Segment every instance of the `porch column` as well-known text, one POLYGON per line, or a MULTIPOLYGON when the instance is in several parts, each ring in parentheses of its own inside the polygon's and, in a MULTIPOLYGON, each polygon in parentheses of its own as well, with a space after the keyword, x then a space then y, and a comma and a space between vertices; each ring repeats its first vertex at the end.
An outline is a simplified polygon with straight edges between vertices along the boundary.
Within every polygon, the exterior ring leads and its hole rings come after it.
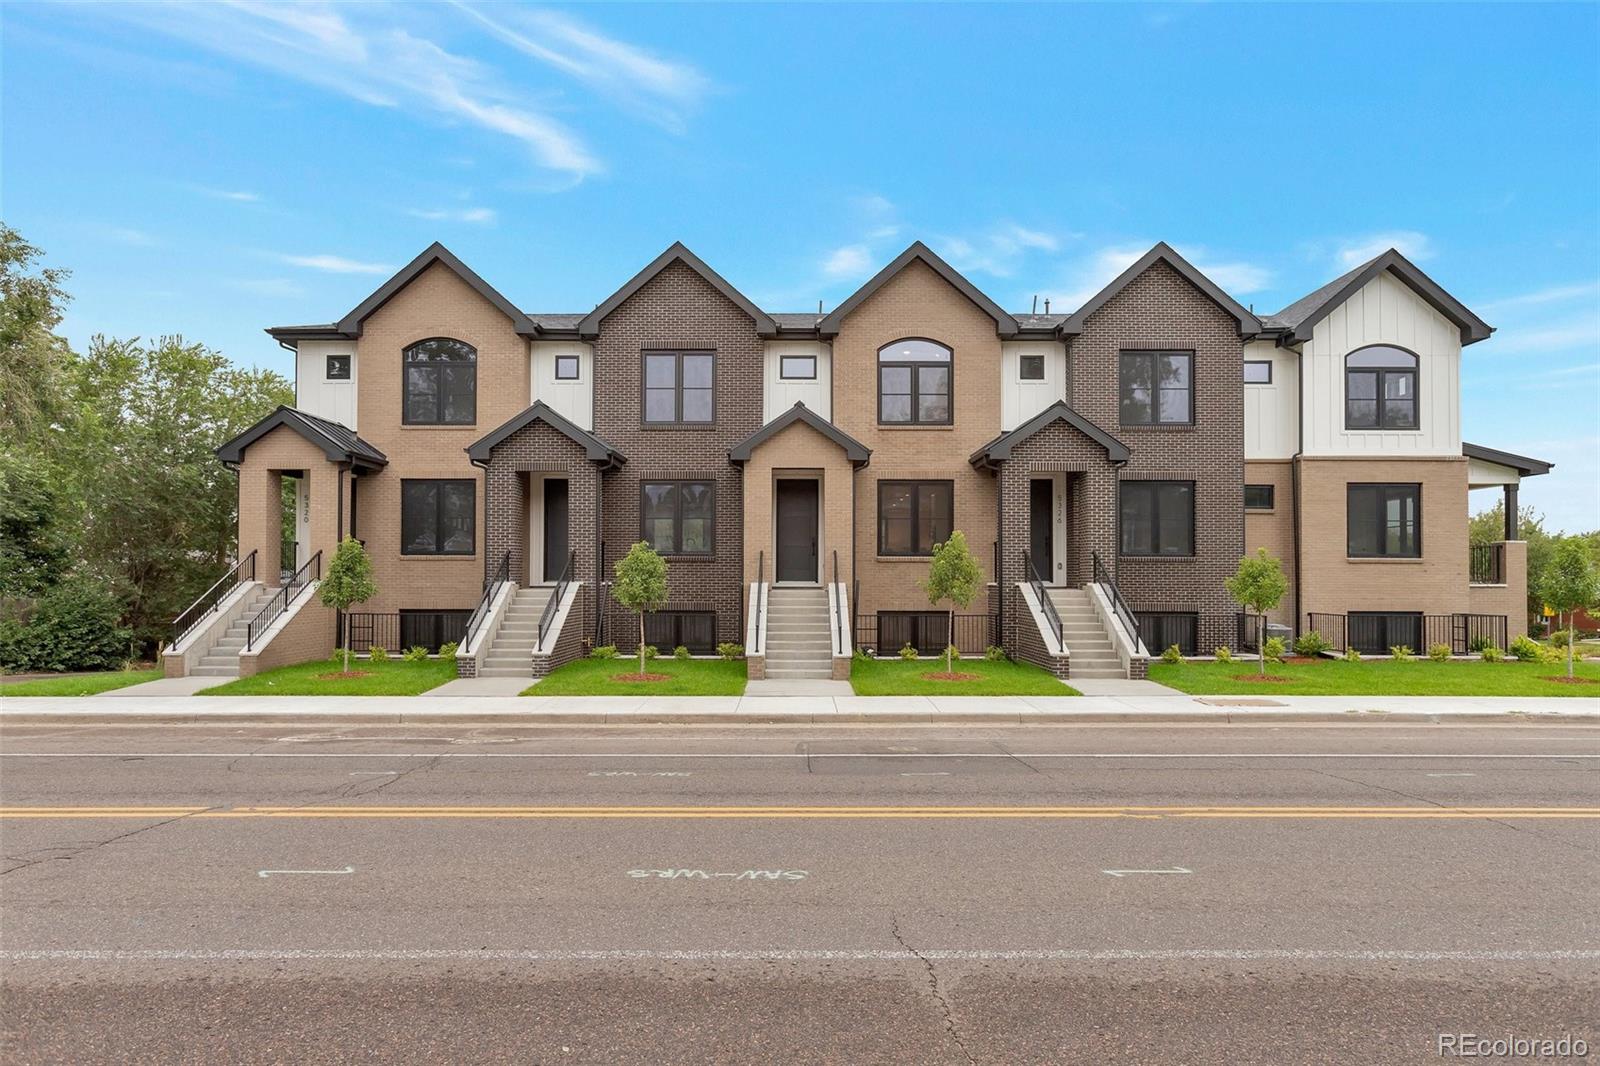
POLYGON ((1504 540, 1509 541, 1518 540, 1518 485, 1514 483, 1507 483, 1503 486, 1504 504, 1504 540))

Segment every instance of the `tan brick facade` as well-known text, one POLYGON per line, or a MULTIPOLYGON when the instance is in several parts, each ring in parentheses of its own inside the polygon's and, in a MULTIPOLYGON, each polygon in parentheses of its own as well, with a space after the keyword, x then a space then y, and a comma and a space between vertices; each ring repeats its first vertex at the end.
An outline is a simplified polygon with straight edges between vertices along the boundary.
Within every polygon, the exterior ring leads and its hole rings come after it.
POLYGON ((1273 485, 1273 506, 1271 510, 1245 510, 1245 549, 1247 554, 1254 554, 1258 548, 1265 548, 1270 555, 1278 559, 1290 584, 1290 589, 1278 608, 1268 613, 1269 620, 1294 627, 1297 611, 1295 596, 1294 464, 1290 461, 1250 461, 1245 464, 1245 483, 1251 485, 1273 485))
POLYGON ((239 466, 239 547, 241 559, 252 550, 257 552, 256 578, 268 585, 279 585, 284 508, 281 487, 285 475, 303 473, 309 480, 310 533, 304 556, 309 561, 316 551, 322 551, 322 565, 325 570, 340 539, 339 514, 348 514, 349 474, 341 465, 329 461, 324 452, 292 429, 280 426, 251 444, 239 466))
POLYGON ((835 580, 832 565, 834 551, 838 554, 839 572, 837 579, 849 586, 852 579, 852 523, 854 483, 854 468, 838 444, 798 421, 757 446, 744 472, 744 569, 753 581, 758 571, 758 553, 764 553, 764 571, 769 582, 775 573, 776 545, 773 521, 774 484, 779 478, 816 479, 819 483, 820 526, 819 555, 822 581, 835 580))

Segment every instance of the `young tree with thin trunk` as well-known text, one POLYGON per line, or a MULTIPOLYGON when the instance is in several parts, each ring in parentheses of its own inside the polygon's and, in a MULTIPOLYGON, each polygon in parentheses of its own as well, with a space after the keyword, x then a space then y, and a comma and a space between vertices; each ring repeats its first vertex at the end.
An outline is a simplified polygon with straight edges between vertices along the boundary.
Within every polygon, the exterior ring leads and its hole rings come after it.
POLYGON ((1578 537, 1564 537, 1557 546, 1543 576, 1539 591, 1544 602, 1557 613, 1568 613, 1566 674, 1569 679, 1574 676, 1573 653, 1574 627, 1571 616, 1577 611, 1594 607, 1600 602, 1600 578, 1588 546, 1578 537))
MULTIPOLYGON (((338 546, 319 586, 319 599, 325 605, 345 615, 350 608, 375 596, 378 591, 373 579, 372 564, 361 543, 353 537, 346 536, 338 546)), ((344 672, 350 673, 349 620, 346 616, 342 643, 344 672)))
POLYGON ((645 613, 657 610, 666 603, 668 596, 667 572, 669 564, 646 542, 642 541, 633 545, 628 554, 616 562, 612 596, 618 603, 639 616, 639 676, 645 674, 645 613))
POLYGON ((1232 598, 1257 616, 1257 637, 1259 670, 1260 676, 1265 676, 1265 614, 1277 607, 1288 590, 1288 581, 1277 558, 1271 557, 1264 548, 1259 548, 1255 557, 1242 557, 1235 575, 1226 580, 1225 585, 1232 598))
POLYGON ((956 607, 967 609, 974 600, 983 576, 978 564, 969 550, 963 533, 959 530, 952 532, 947 542, 935 545, 928 578, 920 584, 928 595, 930 604, 936 606, 942 601, 950 601, 948 639, 946 650, 946 673, 953 672, 952 648, 955 637, 954 620, 956 607))

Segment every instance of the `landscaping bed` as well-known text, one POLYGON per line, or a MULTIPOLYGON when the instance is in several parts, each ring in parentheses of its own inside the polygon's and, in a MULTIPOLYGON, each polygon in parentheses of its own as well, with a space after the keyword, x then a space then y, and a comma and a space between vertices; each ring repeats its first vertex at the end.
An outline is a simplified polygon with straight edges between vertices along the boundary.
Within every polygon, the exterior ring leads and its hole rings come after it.
POLYGON ((1352 663, 1341 660, 1296 658, 1268 664, 1269 681, 1258 679, 1254 661, 1241 658, 1231 662, 1150 663, 1148 679, 1187 693, 1201 695, 1268 693, 1282 695, 1536 696, 1600 696, 1600 663, 1577 663, 1574 674, 1585 683, 1567 684, 1564 663, 1486 662, 1476 660, 1436 662, 1423 659, 1401 662, 1381 658, 1352 663))
POLYGON ((292 665, 224 683, 201 691, 199 695, 226 695, 403 696, 420 694, 457 677, 455 661, 446 659, 431 659, 413 662, 396 659, 375 663, 352 657, 350 675, 343 674, 343 662, 340 658, 292 665))
POLYGON ((66 697, 94 695, 159 679, 164 675, 160 667, 147 669, 107 671, 99 673, 51 678, 42 678, 0 685, 0 697, 66 697))
POLYGON ((699 659, 680 660, 660 657, 647 661, 645 679, 639 679, 637 658, 620 657, 609 659, 584 659, 560 667, 521 694, 527 696, 600 696, 605 695, 738 696, 743 694, 746 682, 746 664, 743 660, 699 659))
POLYGON ((964 679, 945 680, 943 657, 914 660, 855 659, 852 664, 851 683, 855 694, 865 696, 920 695, 1000 696, 1005 695, 1079 695, 1076 691, 1043 669, 1029 664, 1001 660, 963 659, 953 664, 955 674, 964 679))

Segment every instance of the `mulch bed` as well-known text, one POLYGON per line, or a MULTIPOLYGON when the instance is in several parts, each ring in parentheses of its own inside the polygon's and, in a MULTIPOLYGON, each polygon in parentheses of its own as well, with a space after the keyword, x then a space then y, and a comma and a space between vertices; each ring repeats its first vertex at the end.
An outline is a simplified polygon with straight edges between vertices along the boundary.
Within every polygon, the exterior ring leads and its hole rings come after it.
POLYGON ((316 675, 318 680, 328 681, 341 680, 350 680, 362 678, 369 676, 369 671, 358 670, 346 672, 333 672, 316 675))
POLYGON ((1293 683, 1296 679, 1271 675, 1247 674, 1249 675, 1233 675, 1232 680, 1240 682, 1253 683, 1293 683))
POLYGON ((613 675, 610 679, 614 682, 625 683, 650 683, 671 680, 671 675, 649 673, 643 674, 629 673, 613 675))
POLYGON ((1543 678, 1544 680, 1556 683, 1565 684, 1575 684, 1586 685, 1600 683, 1590 678, 1558 676, 1548 676, 1543 678))
POLYGON ((983 679, 982 675, 958 672, 932 672, 921 675, 925 680, 954 682, 967 681, 975 681, 983 679))

